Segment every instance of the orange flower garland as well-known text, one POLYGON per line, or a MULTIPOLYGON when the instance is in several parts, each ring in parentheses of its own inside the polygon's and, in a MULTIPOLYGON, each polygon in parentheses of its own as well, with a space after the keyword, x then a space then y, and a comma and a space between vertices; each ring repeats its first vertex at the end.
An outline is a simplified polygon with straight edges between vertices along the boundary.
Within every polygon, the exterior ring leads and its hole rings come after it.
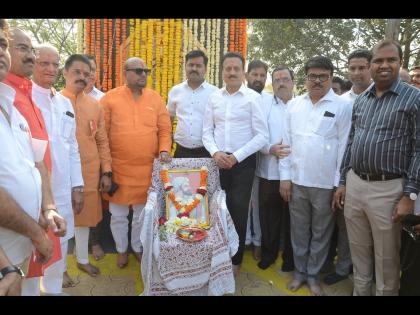
POLYGON ((168 169, 163 166, 160 172, 161 178, 164 184, 165 191, 167 191, 169 198, 174 205, 180 215, 184 215, 189 216, 190 212, 195 208, 196 208, 206 194, 207 192, 207 169, 205 166, 201 168, 200 181, 200 186, 197 190, 193 201, 187 204, 181 204, 177 199, 173 191, 173 185, 169 182, 168 177, 168 169))

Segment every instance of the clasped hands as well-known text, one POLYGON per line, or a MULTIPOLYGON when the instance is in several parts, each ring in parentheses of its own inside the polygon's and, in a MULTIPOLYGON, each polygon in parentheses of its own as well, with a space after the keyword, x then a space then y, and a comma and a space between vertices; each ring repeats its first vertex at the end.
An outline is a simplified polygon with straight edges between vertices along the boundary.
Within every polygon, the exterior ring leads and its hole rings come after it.
POLYGON ((233 154, 228 154, 226 153, 221 151, 217 151, 213 156, 214 159, 217 165, 220 169, 230 169, 238 162, 236 158, 233 154))

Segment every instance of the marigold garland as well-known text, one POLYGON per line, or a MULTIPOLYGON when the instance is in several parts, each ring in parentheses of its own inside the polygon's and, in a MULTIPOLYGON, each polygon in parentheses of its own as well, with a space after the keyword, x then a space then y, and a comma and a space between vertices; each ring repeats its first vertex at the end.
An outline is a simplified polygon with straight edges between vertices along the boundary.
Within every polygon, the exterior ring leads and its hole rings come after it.
POLYGON ((145 60, 147 66, 154 70, 148 79, 148 85, 157 90, 167 102, 167 93, 174 85, 186 79, 185 68, 185 54, 194 49, 202 49, 209 57, 206 77, 207 81, 218 86, 222 85, 220 62, 221 56, 228 51, 237 51, 246 57, 247 49, 247 19, 166 19, 160 20, 148 19, 86 19, 78 23, 78 34, 77 38, 78 52, 84 48, 84 52, 95 56, 98 66, 98 87, 105 92, 124 83, 122 68, 127 57, 137 56, 145 60))

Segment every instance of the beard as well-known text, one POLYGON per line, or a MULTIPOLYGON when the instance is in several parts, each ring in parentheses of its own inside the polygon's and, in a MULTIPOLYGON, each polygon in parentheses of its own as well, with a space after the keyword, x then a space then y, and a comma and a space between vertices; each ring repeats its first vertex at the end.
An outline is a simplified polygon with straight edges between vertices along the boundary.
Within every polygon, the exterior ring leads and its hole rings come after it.
POLYGON ((252 84, 248 84, 248 87, 252 89, 258 93, 261 94, 262 90, 263 92, 264 86, 261 82, 255 82, 252 84))

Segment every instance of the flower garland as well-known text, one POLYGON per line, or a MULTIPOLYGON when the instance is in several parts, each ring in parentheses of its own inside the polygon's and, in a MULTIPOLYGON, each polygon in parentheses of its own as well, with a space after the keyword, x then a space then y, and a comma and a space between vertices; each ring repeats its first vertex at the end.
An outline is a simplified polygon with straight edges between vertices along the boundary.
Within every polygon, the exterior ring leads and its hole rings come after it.
MULTIPOLYGON (((185 19, 183 21, 183 30, 184 36, 182 36, 183 38, 182 51, 182 55, 183 59, 184 57, 187 53, 189 51, 188 48, 188 34, 189 30, 188 25, 188 21, 189 20, 185 19)), ((186 80, 186 76, 185 67, 182 67, 181 65, 182 71, 182 81, 184 81, 186 80)))
POLYGON ((164 184, 164 188, 167 193, 169 198, 174 205, 178 212, 178 217, 186 216, 189 217, 190 212, 195 208, 196 208, 201 201, 207 193, 207 173, 208 169, 205 166, 201 168, 200 183, 200 187, 196 191, 194 199, 188 203, 185 204, 180 202, 179 198, 176 197, 173 191, 173 186, 171 182, 169 182, 168 175, 168 170, 166 167, 162 167, 160 173, 162 180, 164 184))
POLYGON ((220 58, 221 38, 220 39, 221 32, 220 30, 221 26, 221 21, 222 20, 218 19, 216 21, 216 37, 215 41, 216 46, 215 53, 215 64, 214 69, 215 67, 215 73, 214 84, 215 86, 219 86, 219 81, 220 71, 219 73, 220 65, 220 58))
POLYGON ((125 60, 129 57, 137 56, 145 60, 147 66, 154 70, 148 79, 148 85, 154 88, 166 101, 168 92, 174 85, 186 79, 184 56, 193 49, 202 49, 210 59, 207 67, 206 80, 217 86, 222 83, 220 73, 221 69, 220 64, 221 56, 228 51, 237 51, 246 57, 247 49, 247 19, 177 19, 173 20, 167 19, 162 20, 150 19, 85 19, 78 24, 77 44, 79 51, 95 55, 98 66, 98 85, 104 92, 123 83, 122 67, 125 60), (129 44, 127 45, 127 37, 129 37, 129 44))
POLYGON ((168 47, 169 47, 168 52, 169 56, 168 57, 168 66, 170 70, 168 72, 168 77, 167 90, 165 94, 165 102, 167 101, 167 97, 170 87, 171 89, 173 85, 174 63, 174 58, 175 54, 174 50, 175 40, 174 33, 175 35, 175 20, 173 19, 169 19, 169 35, 170 33, 168 47))
POLYGON ((155 23, 156 29, 156 34, 155 55, 155 62, 156 68, 155 75, 156 79, 154 80, 155 82, 155 91, 159 94, 161 94, 161 57, 162 37, 162 33, 161 24, 162 26, 161 20, 157 20, 155 23))
MULTIPOLYGON (((211 49, 211 19, 207 19, 206 22, 206 46, 205 46, 207 51, 206 52, 208 55, 211 49)), ((210 56, 208 56, 208 64, 206 74, 206 81, 210 83, 210 69, 211 69, 213 65, 210 56)))
POLYGON ((175 24, 176 25, 175 32, 175 49, 174 70, 174 84, 178 84, 179 82, 180 71, 181 65, 180 59, 181 45, 182 22, 182 21, 178 19, 175 24))

